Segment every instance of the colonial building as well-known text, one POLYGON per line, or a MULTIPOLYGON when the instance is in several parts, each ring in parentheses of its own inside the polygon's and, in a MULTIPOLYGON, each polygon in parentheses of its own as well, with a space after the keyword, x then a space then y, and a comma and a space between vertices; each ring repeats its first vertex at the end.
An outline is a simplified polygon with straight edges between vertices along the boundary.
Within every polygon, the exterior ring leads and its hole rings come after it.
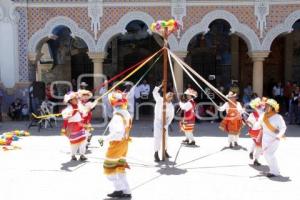
MULTIPOLYGON (((180 21, 182 26, 178 33, 169 37, 169 48, 187 62, 207 79, 209 75, 216 75, 215 84, 226 85, 233 80, 239 80, 241 88, 250 83, 258 94, 267 93, 269 85, 273 82, 296 81, 300 81, 300 2, 295 0, 159 0, 28 0, 1 0, 0 7, 0 65, 1 87, 10 95, 21 95, 20 90, 27 87, 34 80, 49 82, 58 80, 65 81, 77 80, 83 73, 83 77, 92 87, 101 82, 100 78, 90 78, 88 74, 104 74, 111 76, 146 57, 160 48, 161 39, 155 34, 151 33, 149 25, 156 20, 174 18, 180 21)), ((185 77, 181 69, 175 65, 175 73, 180 91, 190 82, 185 77)), ((158 66, 148 77, 150 82, 161 79, 158 66)))

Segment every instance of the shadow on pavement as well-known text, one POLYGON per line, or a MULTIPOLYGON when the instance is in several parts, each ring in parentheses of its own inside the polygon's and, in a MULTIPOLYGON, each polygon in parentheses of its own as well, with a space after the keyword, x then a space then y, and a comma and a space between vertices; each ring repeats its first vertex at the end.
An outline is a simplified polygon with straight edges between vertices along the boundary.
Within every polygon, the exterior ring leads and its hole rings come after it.
POLYGON ((157 166, 160 168, 156 171, 162 175, 181 175, 187 173, 187 170, 185 169, 180 169, 175 166, 175 162, 167 160, 168 161, 163 162, 159 162, 157 166))
POLYGON ((266 176, 268 174, 265 172, 261 172, 261 173, 255 176, 250 177, 250 178, 254 178, 265 177, 265 178, 275 182, 290 182, 293 181, 289 178, 291 177, 284 176, 280 176, 282 175, 278 176, 269 178, 266 176))
POLYGON ((274 177, 268 179, 276 182, 288 182, 293 181, 289 178, 291 177, 279 176, 274 177))
POLYGON ((85 165, 88 162, 76 161, 69 161, 65 163, 60 164, 62 165, 60 169, 64 171, 71 172, 75 171, 85 165))
POLYGON ((269 167, 266 165, 256 166, 252 164, 249 164, 249 166, 256 170, 260 172, 267 173, 269 171, 269 167))

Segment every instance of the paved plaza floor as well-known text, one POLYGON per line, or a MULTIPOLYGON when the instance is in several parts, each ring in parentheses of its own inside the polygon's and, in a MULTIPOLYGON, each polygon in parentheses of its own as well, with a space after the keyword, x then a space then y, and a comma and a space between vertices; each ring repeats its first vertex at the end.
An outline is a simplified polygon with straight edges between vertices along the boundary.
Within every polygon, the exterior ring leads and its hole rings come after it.
MULTIPOLYGON (((282 176, 270 179, 261 174, 269 170, 263 157, 259 160, 264 165, 260 167, 254 167, 248 157, 247 149, 251 144, 251 140, 243 133, 239 143, 241 147, 235 150, 224 148, 227 144, 226 135, 218 130, 218 124, 205 122, 197 125, 196 131, 196 141, 199 146, 195 147, 186 147, 180 145, 183 135, 179 133, 177 123, 173 124, 168 150, 172 157, 168 162, 157 164, 153 161, 153 154, 152 121, 135 122, 133 132, 133 140, 130 146, 128 160, 131 168, 128 172, 128 178, 132 189, 133 199, 142 200, 227 200, 270 199, 274 200, 287 199, 296 200, 300 199, 300 172, 300 126, 289 126, 286 140, 281 142, 277 155, 282 176), (176 164, 174 159, 179 150, 176 164)), ((31 130, 32 136, 23 138, 15 144, 22 148, 18 150, 8 151, 0 150, 0 200, 61 200, 65 199, 76 200, 92 200, 105 199, 107 194, 113 190, 111 183, 103 176, 102 165, 106 146, 100 147, 97 141, 105 128, 96 128, 95 134, 93 138, 87 162, 74 161, 70 163, 70 152, 68 139, 59 135, 59 128, 49 129, 43 129, 39 133, 34 126, 31 130)), ((26 122, 7 122, 0 125, 1 132, 17 129, 26 129, 26 122)))

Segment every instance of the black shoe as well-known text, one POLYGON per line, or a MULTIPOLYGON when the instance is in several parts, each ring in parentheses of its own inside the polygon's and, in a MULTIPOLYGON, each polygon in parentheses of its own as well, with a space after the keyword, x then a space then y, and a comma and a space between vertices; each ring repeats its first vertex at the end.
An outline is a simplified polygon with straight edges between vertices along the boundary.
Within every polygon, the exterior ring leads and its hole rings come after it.
POLYGON ((121 198, 123 194, 123 191, 114 191, 114 192, 107 195, 109 197, 115 198, 113 197, 121 198))
POLYGON ((167 152, 166 150, 165 153, 166 158, 171 158, 171 157, 167 152))
POLYGON ((256 166, 261 166, 261 162, 260 164, 257 159, 255 159, 253 165, 256 166))
POLYGON ((77 160, 76 156, 72 156, 71 161, 77 161, 77 160))
POLYGON ((249 157, 252 161, 254 157, 253 156, 253 152, 250 152, 249 157))
POLYGON ((86 161, 88 159, 83 155, 80 156, 80 161, 86 161))
POLYGON ((230 143, 229 148, 232 149, 233 147, 232 143, 230 143))
POLYGON ((196 145, 195 141, 191 141, 193 142, 189 142, 188 145, 192 145, 190 146, 195 145, 196 145))
POLYGON ((155 152, 154 156, 155 162, 160 162, 161 161, 159 157, 158 152, 155 152))
POLYGON ((266 176, 269 178, 275 177, 277 176, 271 173, 268 173, 266 176))
POLYGON ((181 142, 183 143, 189 143, 189 141, 190 140, 186 139, 181 142))
POLYGON ((132 197, 132 195, 131 194, 127 194, 123 193, 119 198, 124 198, 131 199, 132 197))
POLYGON ((234 142, 234 146, 236 147, 239 146, 237 142, 234 142))

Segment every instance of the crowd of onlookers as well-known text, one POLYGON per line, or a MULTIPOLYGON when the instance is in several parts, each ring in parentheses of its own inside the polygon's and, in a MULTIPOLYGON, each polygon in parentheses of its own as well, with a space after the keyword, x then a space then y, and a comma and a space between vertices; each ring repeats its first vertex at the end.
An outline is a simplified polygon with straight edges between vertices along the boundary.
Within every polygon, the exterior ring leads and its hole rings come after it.
MULTIPOLYGON (((280 82, 272 84, 268 86, 268 90, 266 96, 271 97, 278 101, 281 107, 280 112, 286 116, 289 124, 300 124, 300 87, 299 83, 295 82, 289 82, 289 81, 284 84, 280 82)), ((42 86, 32 84, 29 89, 29 102, 23 102, 21 98, 16 98, 9 106, 7 114, 12 120, 18 120, 29 119, 29 112, 36 112, 39 108, 43 101, 48 100, 55 102, 55 98, 52 95, 57 93, 54 91, 50 92, 50 84, 45 85, 43 88, 44 89, 34 90, 34 87, 40 87, 42 86)), ((227 90, 231 90, 240 95, 240 99, 244 106, 247 107, 248 103, 258 95, 253 92, 251 84, 249 84, 240 92, 240 87, 237 82, 233 82, 230 86, 226 87, 219 85, 218 88, 222 93, 226 94, 227 90)), ((132 95, 132 104, 137 105, 141 103, 151 101, 151 90, 152 86, 146 81, 144 81, 134 88, 134 95, 132 95)), ((213 106, 208 106, 204 108, 200 108, 200 113, 206 113, 206 110, 214 111, 213 106)), ((3 100, 3 93, 0 89, 0 112, 2 111, 1 107, 3 100)), ((105 93, 107 89, 102 88, 100 91, 100 95, 105 93)), ((205 101, 205 94, 197 100, 200 101, 205 101)), ((148 109, 141 108, 143 112, 148 112, 148 109)), ((79 86, 83 88, 87 86, 83 85, 79 86)), ((2 120, 2 116, 0 114, 0 121, 2 120)), ((192 87, 191 85, 187 85, 187 87, 192 87)), ((55 108, 54 112, 57 110, 55 108)))

